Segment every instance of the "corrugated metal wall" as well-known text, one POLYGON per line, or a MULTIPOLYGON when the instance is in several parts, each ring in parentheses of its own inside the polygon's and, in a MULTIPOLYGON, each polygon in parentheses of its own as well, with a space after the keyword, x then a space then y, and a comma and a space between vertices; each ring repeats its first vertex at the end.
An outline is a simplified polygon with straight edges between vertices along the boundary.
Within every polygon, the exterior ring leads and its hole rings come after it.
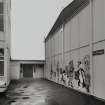
POLYGON ((45 68, 46 66, 45 72, 47 80, 48 79, 72 88, 82 91, 86 93, 92 94, 98 97, 105 99, 105 90, 104 92, 105 86, 105 78, 104 76, 105 72, 105 68, 104 64, 105 60, 105 54, 94 56, 93 57, 93 70, 91 70, 90 65, 90 41, 91 37, 90 36, 92 35, 93 44, 92 46, 94 51, 98 50, 103 49, 105 50, 105 6, 105 0, 93 0, 92 7, 91 9, 91 5, 86 6, 84 9, 71 19, 67 20, 63 26, 56 30, 56 32, 49 39, 45 44, 46 48, 46 63, 45 68), (83 73, 81 69, 79 72, 79 77, 77 72, 79 68, 83 68, 83 73), (80 61, 82 63, 79 65, 80 61), (91 21, 92 18, 92 23, 91 21))

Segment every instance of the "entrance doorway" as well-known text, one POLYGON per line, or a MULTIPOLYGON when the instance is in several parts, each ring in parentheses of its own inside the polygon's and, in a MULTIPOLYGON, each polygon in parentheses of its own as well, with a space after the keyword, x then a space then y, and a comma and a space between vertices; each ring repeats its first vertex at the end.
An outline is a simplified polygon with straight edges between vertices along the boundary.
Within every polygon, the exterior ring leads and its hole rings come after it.
POLYGON ((33 78, 33 64, 23 64, 23 78, 33 78))

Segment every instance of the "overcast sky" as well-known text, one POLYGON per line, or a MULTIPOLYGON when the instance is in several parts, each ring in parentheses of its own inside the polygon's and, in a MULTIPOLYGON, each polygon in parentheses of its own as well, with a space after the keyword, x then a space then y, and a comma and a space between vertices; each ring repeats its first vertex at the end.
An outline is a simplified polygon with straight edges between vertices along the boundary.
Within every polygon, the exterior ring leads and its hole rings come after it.
POLYGON ((11 14, 12 14, 11 18, 12 26, 12 36, 11 38, 12 42, 11 49, 11 57, 14 59, 25 59, 30 60, 28 59, 35 60, 39 60, 44 59, 44 38, 48 33, 50 30, 56 19, 63 7, 64 7, 69 4, 72 0, 12 0, 12 10, 11 14))

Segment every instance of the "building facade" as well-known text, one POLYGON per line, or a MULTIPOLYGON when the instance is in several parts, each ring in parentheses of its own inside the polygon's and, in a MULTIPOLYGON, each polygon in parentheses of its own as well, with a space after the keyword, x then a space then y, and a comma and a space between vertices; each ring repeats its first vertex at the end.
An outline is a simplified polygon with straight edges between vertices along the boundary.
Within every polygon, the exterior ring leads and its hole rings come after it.
POLYGON ((44 61, 43 60, 39 61, 41 60, 11 60, 11 64, 10 68, 11 66, 10 76, 12 80, 25 79, 27 79, 32 78, 30 79, 44 78, 44 61))
POLYGON ((104 77, 105 71, 105 63, 104 65, 105 59, 105 0, 74 0, 71 4, 64 8, 53 26, 45 40, 45 58, 46 60, 45 65, 45 69, 44 73, 46 78, 50 80, 63 85, 67 87, 69 87, 81 92, 92 95, 105 100, 105 75, 104 77))
POLYGON ((0 92, 1 92, 5 91, 10 82, 10 80, 18 79, 31 78, 43 78, 44 76, 44 62, 43 60, 39 61, 41 60, 11 60, 11 0, 0 0, 0 92))
POLYGON ((11 1, 9 0, 0 0, 0 90, 1 92, 1 88, 8 86, 10 79, 9 71, 10 69, 10 65, 9 67, 10 63, 10 38, 11 30, 10 17, 11 5, 11 1), (1 82, 2 83, 6 83, 4 84, 2 84, 4 86, 1 86, 1 82))

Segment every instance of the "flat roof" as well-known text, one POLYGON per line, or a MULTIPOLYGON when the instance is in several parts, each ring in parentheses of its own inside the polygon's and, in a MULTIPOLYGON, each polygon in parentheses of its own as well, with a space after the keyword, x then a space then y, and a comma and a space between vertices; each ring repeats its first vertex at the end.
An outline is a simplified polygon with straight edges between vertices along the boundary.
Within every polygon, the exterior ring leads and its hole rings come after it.
POLYGON ((45 62, 45 60, 19 60, 11 59, 12 62, 16 62, 25 63, 29 63, 40 64, 44 64, 45 62))
POLYGON ((72 2, 66 7, 62 10, 56 21, 50 31, 45 39, 45 43, 53 33, 65 22, 68 18, 73 17, 74 13, 77 11, 78 11, 84 8, 85 5, 86 6, 89 2, 89 0, 75 0, 72 2), (82 7, 83 7, 83 8, 82 8, 82 7))

